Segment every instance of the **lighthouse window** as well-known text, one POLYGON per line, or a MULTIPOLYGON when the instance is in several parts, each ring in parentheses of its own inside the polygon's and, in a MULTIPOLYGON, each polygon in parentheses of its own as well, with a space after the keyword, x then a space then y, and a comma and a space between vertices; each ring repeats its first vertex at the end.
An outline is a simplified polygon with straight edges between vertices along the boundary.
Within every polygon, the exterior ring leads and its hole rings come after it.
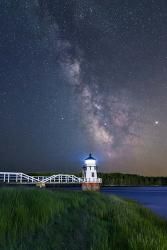
POLYGON ((94 173, 92 173, 92 177, 94 177, 94 173))

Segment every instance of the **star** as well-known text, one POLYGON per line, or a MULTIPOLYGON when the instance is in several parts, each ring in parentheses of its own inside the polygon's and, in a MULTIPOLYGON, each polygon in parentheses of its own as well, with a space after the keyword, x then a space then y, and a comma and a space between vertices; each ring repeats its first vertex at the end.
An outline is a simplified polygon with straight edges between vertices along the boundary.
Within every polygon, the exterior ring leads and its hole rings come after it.
POLYGON ((154 123, 156 126, 159 125, 159 121, 157 120, 155 120, 154 123))

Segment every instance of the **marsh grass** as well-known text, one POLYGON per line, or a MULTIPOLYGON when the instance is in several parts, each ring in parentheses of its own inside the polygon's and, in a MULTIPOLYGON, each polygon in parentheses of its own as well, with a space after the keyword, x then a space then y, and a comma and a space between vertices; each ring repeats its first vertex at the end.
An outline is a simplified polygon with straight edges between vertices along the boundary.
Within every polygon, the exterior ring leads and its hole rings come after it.
POLYGON ((167 223, 154 214, 149 210, 144 208, 132 201, 124 200, 114 196, 107 196, 96 193, 88 193, 73 191, 55 191, 23 189, 8 189, 0 189, 0 249, 5 250, 59 250, 64 250, 68 249, 75 250, 107 250, 111 249, 115 250, 120 249, 124 250, 128 249, 151 250, 160 250, 167 249, 167 223))

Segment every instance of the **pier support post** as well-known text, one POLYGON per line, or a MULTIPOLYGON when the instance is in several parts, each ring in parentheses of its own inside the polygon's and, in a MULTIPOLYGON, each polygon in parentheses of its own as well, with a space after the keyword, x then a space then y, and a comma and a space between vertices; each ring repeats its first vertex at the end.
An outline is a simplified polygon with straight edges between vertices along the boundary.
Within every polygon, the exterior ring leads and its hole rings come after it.
POLYGON ((36 187, 43 188, 46 186, 45 183, 41 182, 37 182, 36 185, 36 187))

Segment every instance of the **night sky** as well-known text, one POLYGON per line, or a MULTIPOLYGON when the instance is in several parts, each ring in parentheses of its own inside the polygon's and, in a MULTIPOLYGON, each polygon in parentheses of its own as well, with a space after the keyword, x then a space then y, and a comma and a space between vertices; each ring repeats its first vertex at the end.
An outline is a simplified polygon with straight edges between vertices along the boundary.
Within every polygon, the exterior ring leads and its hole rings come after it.
POLYGON ((102 0, 3 0, 0 4, 0 171, 52 171, 61 172, 79 171, 85 158, 91 151, 98 161, 99 171, 135 173, 146 175, 167 175, 167 2, 163 0, 102 0))

